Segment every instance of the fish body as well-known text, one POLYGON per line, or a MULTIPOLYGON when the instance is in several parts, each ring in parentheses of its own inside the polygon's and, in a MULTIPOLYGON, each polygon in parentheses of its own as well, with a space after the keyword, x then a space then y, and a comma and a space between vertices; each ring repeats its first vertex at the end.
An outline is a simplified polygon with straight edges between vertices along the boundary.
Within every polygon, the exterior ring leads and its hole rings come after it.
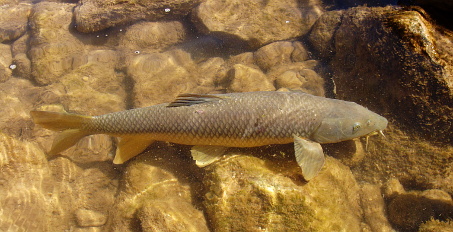
POLYGON ((192 150, 192 154, 200 166, 205 166, 215 161, 224 151, 223 147, 252 147, 273 144, 283 144, 295 142, 296 157, 304 172, 304 166, 310 165, 315 166, 317 170, 308 170, 304 177, 309 179, 318 172, 324 161, 322 150, 319 143, 332 143, 352 139, 385 129, 387 125, 387 120, 380 116, 355 103, 339 100, 320 97, 300 92, 250 92, 246 93, 214 94, 210 95, 189 94, 181 95, 173 102, 107 114, 93 117, 40 111, 30 112, 36 123, 50 129, 64 131, 56 139, 50 152, 52 154, 58 153, 73 145, 82 137, 92 134, 106 134, 121 138, 114 161, 114 163, 122 163, 141 152, 154 141, 164 141, 195 146, 192 150), (310 155, 310 149, 317 152, 310 155))

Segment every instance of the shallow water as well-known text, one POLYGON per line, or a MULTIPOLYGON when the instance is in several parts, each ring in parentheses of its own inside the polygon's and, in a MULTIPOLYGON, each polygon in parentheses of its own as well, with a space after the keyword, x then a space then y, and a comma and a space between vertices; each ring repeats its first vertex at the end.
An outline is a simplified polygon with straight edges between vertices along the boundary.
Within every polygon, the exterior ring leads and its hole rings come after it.
POLYGON ((108 3, 93 0, 84 2, 0 1, 0 142, 0 231, 400 231, 452 231, 453 195, 453 122, 452 33, 444 22, 445 14, 453 10, 447 1, 428 3, 422 1, 403 2, 389 1, 258 1, 244 2, 207 0, 203 1, 143 2, 138 6, 128 1, 108 3), (192 159, 189 146, 160 142, 154 143, 142 153, 124 164, 111 164, 119 141, 106 135, 91 135, 82 139, 73 147, 53 157, 47 154, 57 133, 34 124, 28 112, 36 110, 98 115, 173 101, 181 93, 209 94, 277 90, 303 91, 315 95, 355 102, 387 118, 390 123, 382 136, 364 137, 349 141, 322 145, 327 160, 320 172, 312 181, 305 181, 295 159, 293 144, 246 148, 230 148, 222 159, 204 168, 198 167, 192 159))

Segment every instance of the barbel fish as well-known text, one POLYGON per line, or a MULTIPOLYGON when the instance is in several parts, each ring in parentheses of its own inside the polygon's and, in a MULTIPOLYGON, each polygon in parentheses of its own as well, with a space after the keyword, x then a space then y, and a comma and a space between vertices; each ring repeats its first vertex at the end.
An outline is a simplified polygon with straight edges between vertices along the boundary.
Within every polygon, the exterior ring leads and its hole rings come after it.
POLYGON ((315 96, 300 92, 249 92, 247 93, 212 94, 184 94, 177 97, 173 102, 96 116, 91 116, 43 111, 32 111, 31 115, 35 123, 51 130, 62 131, 55 138, 49 155, 57 154, 76 144, 83 137, 94 134, 106 134, 120 138, 113 163, 120 164, 139 154, 155 141, 165 141, 179 144, 192 145, 191 153, 198 166, 207 166, 222 157, 227 147, 253 147, 274 144, 285 144, 294 142, 295 157, 305 179, 309 180, 316 176, 323 166, 325 158, 320 143, 334 143, 372 134, 384 130, 388 123, 385 118, 355 103, 351 102, 315 96))

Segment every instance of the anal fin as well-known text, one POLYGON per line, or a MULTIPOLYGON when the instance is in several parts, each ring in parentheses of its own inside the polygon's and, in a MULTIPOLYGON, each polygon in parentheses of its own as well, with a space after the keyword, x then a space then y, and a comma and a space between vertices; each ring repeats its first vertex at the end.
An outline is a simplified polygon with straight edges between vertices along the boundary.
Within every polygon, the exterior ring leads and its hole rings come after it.
POLYGON ((301 168, 304 179, 308 181, 315 177, 319 172, 323 166, 325 159, 321 145, 318 143, 314 142, 295 136, 294 137, 294 145, 296 161, 301 168))
POLYGON ((126 137, 121 137, 118 145, 117 148, 115 157, 113 161, 114 164, 121 164, 127 161, 145 150, 150 144, 154 142, 153 140, 148 140, 141 138, 137 136, 124 136, 126 137))
POLYGON ((228 149, 227 147, 217 146, 193 146, 191 150, 191 154, 193 158, 196 162, 197 166, 202 167, 208 166, 209 165, 215 162, 220 159, 224 155, 226 150, 228 149))

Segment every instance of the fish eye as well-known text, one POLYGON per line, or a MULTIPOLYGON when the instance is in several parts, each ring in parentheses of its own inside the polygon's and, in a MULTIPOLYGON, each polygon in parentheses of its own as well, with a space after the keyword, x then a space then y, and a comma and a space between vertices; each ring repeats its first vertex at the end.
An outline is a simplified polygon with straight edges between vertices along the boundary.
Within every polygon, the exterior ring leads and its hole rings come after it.
POLYGON ((370 119, 368 120, 367 120, 366 124, 367 122, 367 126, 371 126, 372 122, 370 119))
POLYGON ((358 122, 357 122, 353 124, 353 128, 351 129, 353 129, 353 133, 357 132, 360 128, 361 126, 362 125, 358 122))

